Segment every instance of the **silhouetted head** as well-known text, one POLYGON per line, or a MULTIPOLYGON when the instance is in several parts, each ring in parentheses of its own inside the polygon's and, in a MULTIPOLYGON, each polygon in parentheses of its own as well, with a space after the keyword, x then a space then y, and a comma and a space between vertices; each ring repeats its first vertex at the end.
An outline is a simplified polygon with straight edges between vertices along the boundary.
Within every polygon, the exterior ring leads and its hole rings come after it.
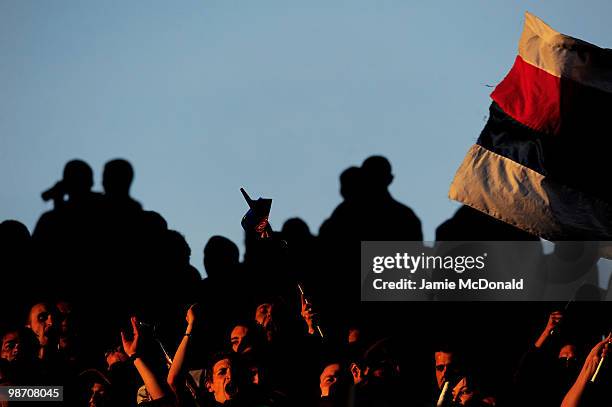
POLYGON ((362 172, 361 168, 352 166, 343 171, 340 176, 340 193, 342 197, 346 200, 350 200, 355 199, 359 197, 359 191, 362 186, 362 172))
POLYGON ((379 156, 371 156, 364 161, 361 167, 363 178, 368 187, 375 191, 386 190, 393 180, 391 165, 385 157, 379 156))
POLYGON ((115 159, 106 163, 104 167, 102 184, 105 192, 105 194, 112 196, 122 196, 126 197, 129 196, 129 192, 134 176, 133 166, 127 161, 123 159, 115 159))
POLYGON ((303 220, 299 218, 289 218, 283 225, 281 233, 282 233, 282 236, 290 242, 295 241, 301 241, 306 240, 312 238, 312 235, 307 224, 303 220))
POLYGON ((167 222, 158 212, 152 211, 142 211, 141 216, 141 220, 146 231, 150 232, 155 233, 167 230, 168 226, 167 222))
POLYGON ((31 240, 31 236, 26 226, 20 222, 13 220, 4 220, 0 225, 0 253, 4 252, 9 255, 14 254, 17 252, 21 252, 27 248, 31 240))
POLYGON ((173 230, 168 230, 164 232, 164 239, 165 247, 169 256, 171 263, 175 265, 188 265, 190 260, 191 250, 184 236, 180 232, 173 230))
POLYGON ((16 220, 4 220, 0 225, 0 235, 2 238, 13 239, 17 239, 21 241, 25 240, 29 240, 31 236, 26 226, 22 223, 16 220))
POLYGON ((85 162, 81 160, 72 160, 65 165, 63 173, 63 184, 65 191, 69 196, 71 198, 83 196, 90 192, 93 185, 93 172, 90 166, 85 162))
POLYGON ((365 351, 363 358, 364 371, 363 373, 365 377, 379 381, 393 381, 400 375, 400 365, 397 356, 397 351, 396 346, 390 338, 384 338, 376 342, 365 351))
POLYGON ((222 236, 212 236, 204 247, 204 267, 208 276, 214 276, 233 271, 239 263, 239 249, 232 241, 222 236))

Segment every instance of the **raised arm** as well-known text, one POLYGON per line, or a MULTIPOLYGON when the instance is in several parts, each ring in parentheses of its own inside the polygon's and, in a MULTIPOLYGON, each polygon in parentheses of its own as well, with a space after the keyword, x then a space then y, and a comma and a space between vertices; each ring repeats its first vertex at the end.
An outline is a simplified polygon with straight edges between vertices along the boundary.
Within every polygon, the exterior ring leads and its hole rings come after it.
POLYGON ((149 394, 153 400, 161 399, 166 396, 166 393, 156 377, 140 356, 138 352, 139 337, 140 335, 136 318, 131 316, 131 322, 133 335, 131 340, 127 338, 123 331, 121 334, 122 344, 125 352, 133 362, 138 372, 142 379, 149 394))
POLYGON ((597 344, 591 351, 587 357, 580 373, 576 381, 564 398, 561 407, 578 407, 581 401, 588 383, 591 379, 596 370, 600 360, 602 358, 608 353, 608 346, 612 341, 612 336, 609 334, 607 338, 597 344))
POLYGON ((314 312, 312 304, 309 302, 303 293, 300 294, 301 304, 301 316, 305 322, 307 327, 307 334, 312 335, 318 334, 316 329, 318 320, 318 313, 314 312))
POLYGON ((174 392, 177 393, 177 389, 176 384, 178 379, 184 370, 184 364, 191 340, 191 336, 196 319, 195 310, 198 304, 194 304, 188 308, 186 318, 187 326, 183 337, 178 347, 168 374, 167 382, 174 392))
POLYGON ((548 339, 553 333, 556 327, 562 322, 563 318, 563 313, 560 311, 556 311, 550 314, 548 322, 541 334, 538 338, 535 343, 535 348, 541 348, 548 339))

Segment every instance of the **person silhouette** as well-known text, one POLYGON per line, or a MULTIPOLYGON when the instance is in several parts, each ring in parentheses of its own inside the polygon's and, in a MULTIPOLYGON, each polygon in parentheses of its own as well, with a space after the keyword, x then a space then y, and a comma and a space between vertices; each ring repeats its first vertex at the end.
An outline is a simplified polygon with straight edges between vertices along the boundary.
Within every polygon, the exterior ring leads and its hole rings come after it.
POLYGON ((100 246, 102 218, 102 202, 101 195, 92 191, 93 183, 93 171, 87 163, 81 160, 70 160, 64 167, 62 180, 51 189, 43 194, 43 199, 49 198, 49 193, 56 204, 53 210, 44 213, 38 221, 32 235, 35 253, 35 257, 38 262, 36 266, 41 274, 46 276, 38 286, 42 289, 54 288, 59 290, 67 287, 67 283, 76 284, 84 282, 84 269, 93 274, 96 273, 94 260, 96 252, 100 246))
POLYGON ((0 223, 0 260, 5 266, 1 268, 10 272, 12 268, 19 269, 29 261, 30 252, 31 237, 30 233, 25 225, 18 221, 14 220, 6 220, 0 223))
MULTIPOLYGON (((538 237, 468 206, 461 206, 452 217, 441 224, 436 230, 436 240, 435 251, 438 256, 464 256, 468 255, 477 256, 487 252, 487 278, 500 281, 521 278, 525 278, 525 288, 518 293, 486 291, 475 291, 470 294, 470 299, 477 301, 492 299, 509 298, 514 299, 541 298, 546 278, 542 248, 538 237)), ((457 283, 461 277, 456 273, 449 274, 441 269, 432 270, 432 280, 438 280, 446 278, 457 283)), ((462 292, 457 291, 442 290, 436 294, 436 298, 440 300, 464 299, 462 292)))
POLYGON ((231 240, 223 236, 215 235, 208 240, 203 250, 203 263, 207 276, 201 283, 199 290, 200 297, 199 302, 210 326, 220 330, 225 330, 227 322, 240 319, 242 310, 250 308, 253 300, 252 293, 256 291, 240 263, 238 246, 231 240))
POLYGON ((68 195, 68 203, 78 204, 88 199, 92 199, 94 194, 91 190, 93 186, 93 172, 90 166, 85 162, 81 160, 72 160, 67 163, 64 169, 63 176, 63 180, 65 187, 66 194, 68 195))
POLYGON ((0 223, 0 281, 5 290, 10 289, 12 295, 0 297, 0 306, 4 306, 4 310, 15 306, 15 299, 19 299, 19 303, 29 295, 29 282, 33 281, 37 281, 35 270, 32 266, 32 243, 30 233, 25 225, 18 221, 14 220, 6 220, 0 223))
POLYGON ((280 234, 287 246, 287 265, 291 270, 294 277, 300 282, 307 285, 310 295, 319 286, 318 282, 324 280, 321 274, 325 272, 317 266, 317 260, 319 257, 319 250, 318 243, 305 221, 299 218, 289 218, 283 225, 280 234))
POLYGON ((235 243, 225 237, 216 235, 210 238, 206 244, 203 251, 204 255, 203 261, 204 263, 204 267, 209 278, 214 278, 221 277, 225 274, 233 274, 236 270, 239 264, 239 250, 235 243))
POLYGON ((319 237, 324 240, 332 241, 341 238, 349 238, 357 236, 359 222, 353 221, 360 216, 361 208, 361 197, 363 194, 363 180, 361 168, 352 166, 343 171, 339 177, 340 185, 340 194, 344 200, 335 209, 330 217, 324 221, 319 230, 319 237))
POLYGON ((372 156, 363 161, 362 167, 349 167, 340 174, 340 194, 344 199, 322 225, 319 231, 319 241, 321 245, 322 258, 328 259, 325 267, 321 268, 317 284, 317 290, 323 300, 320 305, 329 318, 340 322, 357 311, 353 304, 358 303, 361 291, 360 272, 360 244, 364 241, 413 241, 422 242, 421 222, 411 209, 395 200, 391 195, 388 189, 394 178, 391 165, 384 156, 372 156))
POLYGON ((130 196, 129 192, 134 176, 134 172, 133 168, 129 162, 123 159, 114 159, 106 163, 104 167, 102 183, 107 200, 111 202, 116 208, 116 210, 139 210, 143 207, 130 196))
POLYGON ((130 197, 129 192, 134 176, 134 171, 130 163, 123 159, 115 159, 107 162, 104 167, 102 181, 104 192, 104 210, 100 215, 104 218, 101 238, 105 252, 105 257, 108 262, 107 270, 115 270, 119 276, 128 273, 136 280, 143 276, 134 276, 139 270, 138 264, 142 262, 140 253, 146 252, 150 247, 146 248, 142 246, 148 238, 154 238, 148 231, 144 231, 144 226, 142 205, 130 197))
POLYGON ((420 220, 410 208, 395 200, 391 195, 388 189, 394 178, 390 162, 384 156, 372 156, 363 161, 361 168, 365 192, 363 196, 363 213, 361 221, 363 229, 362 240, 416 241, 422 241, 423 237, 420 220))

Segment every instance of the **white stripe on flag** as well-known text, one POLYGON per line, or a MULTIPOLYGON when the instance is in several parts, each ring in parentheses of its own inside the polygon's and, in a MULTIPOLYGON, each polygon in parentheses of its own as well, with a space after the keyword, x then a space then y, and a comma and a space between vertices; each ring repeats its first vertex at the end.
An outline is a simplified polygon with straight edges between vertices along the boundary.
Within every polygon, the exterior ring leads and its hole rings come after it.
POLYGON ((449 191, 449 197, 515 226, 548 240, 612 240, 612 209, 608 204, 560 184, 553 182, 542 175, 507 158, 492 152, 478 145, 472 145, 458 170, 449 191))

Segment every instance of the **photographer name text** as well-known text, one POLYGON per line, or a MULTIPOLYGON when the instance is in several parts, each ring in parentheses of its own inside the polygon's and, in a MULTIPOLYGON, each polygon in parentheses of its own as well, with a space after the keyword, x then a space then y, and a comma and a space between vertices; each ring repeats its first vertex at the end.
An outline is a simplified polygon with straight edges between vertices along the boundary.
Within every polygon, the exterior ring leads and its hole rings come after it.
POLYGON ((376 276, 384 272, 390 271, 407 273, 409 278, 402 278, 390 280, 379 278, 373 279, 373 289, 378 290, 425 290, 430 291, 451 290, 524 290, 524 279, 514 279, 502 281, 492 281, 482 276, 486 269, 487 252, 477 256, 444 256, 419 254, 421 255, 410 255, 406 253, 397 253, 393 256, 373 256, 371 270, 376 276), (429 271, 450 273, 461 278, 441 279, 436 280, 425 278, 418 278, 415 273, 429 271), (478 278, 463 276, 465 272, 479 273, 478 278))
POLYGON ((450 281, 446 279, 443 281, 431 281, 424 279, 418 281, 414 281, 410 279, 404 278, 394 281, 385 281, 379 278, 373 280, 373 287, 377 290, 523 290, 524 286, 524 279, 513 279, 506 281, 491 281, 483 278, 475 279, 460 279, 457 281, 450 281))

